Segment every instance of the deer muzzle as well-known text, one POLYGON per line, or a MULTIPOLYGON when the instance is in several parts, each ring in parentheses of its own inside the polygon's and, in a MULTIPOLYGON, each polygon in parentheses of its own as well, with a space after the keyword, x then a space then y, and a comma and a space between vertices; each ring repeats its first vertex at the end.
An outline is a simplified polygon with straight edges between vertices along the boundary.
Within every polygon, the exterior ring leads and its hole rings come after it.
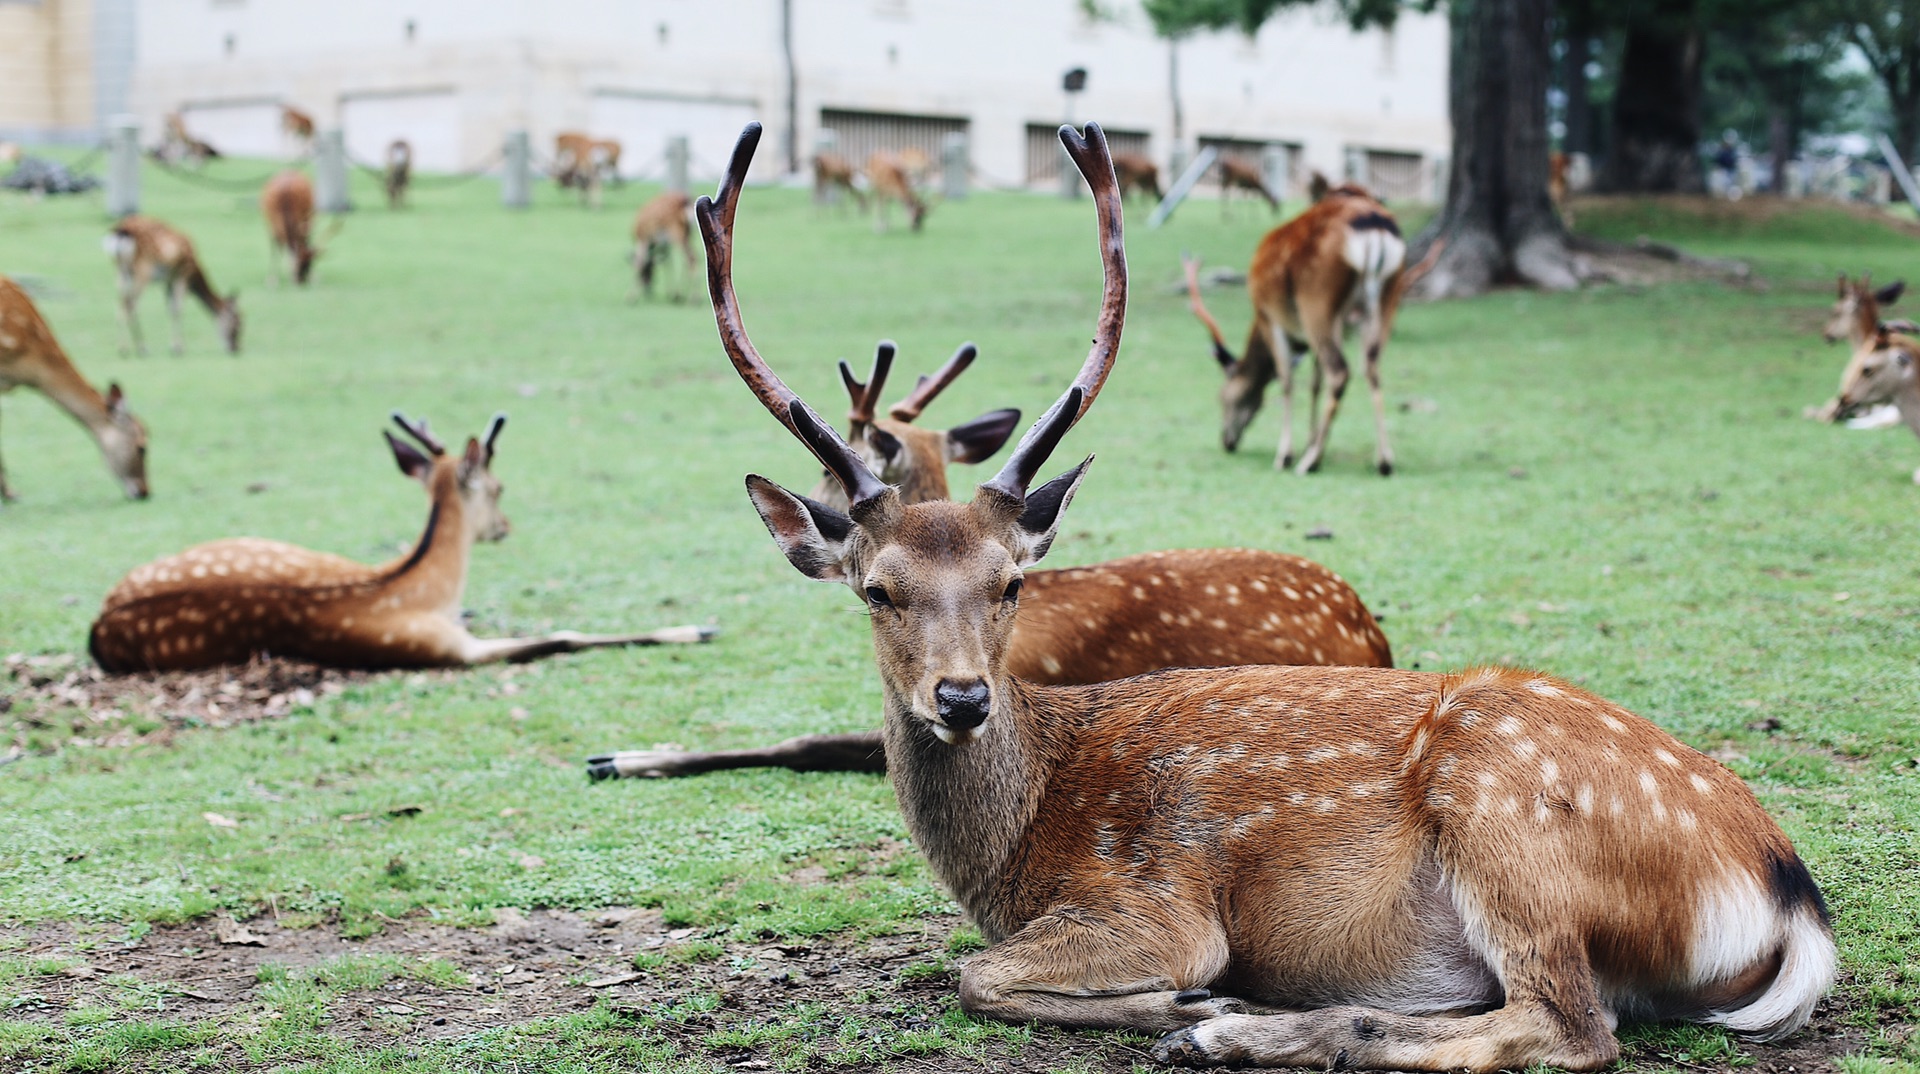
POLYGON ((986 720, 990 710, 992 698, 990 685, 986 681, 978 679, 966 680, 941 679, 937 684, 934 691, 937 716, 946 729, 959 735, 970 735, 986 720))

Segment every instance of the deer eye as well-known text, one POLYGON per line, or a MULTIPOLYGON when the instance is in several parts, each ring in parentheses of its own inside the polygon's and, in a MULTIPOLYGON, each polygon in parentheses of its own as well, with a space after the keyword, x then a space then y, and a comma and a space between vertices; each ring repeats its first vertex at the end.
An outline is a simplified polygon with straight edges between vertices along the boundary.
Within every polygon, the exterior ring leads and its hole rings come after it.
POLYGON ((882 587, 870 585, 865 588, 864 595, 872 606, 888 608, 894 607, 892 599, 882 587))
POLYGON ((1003 601, 1009 603, 1017 602, 1023 583, 1022 579, 1016 578, 1009 582, 1002 596, 1003 601))

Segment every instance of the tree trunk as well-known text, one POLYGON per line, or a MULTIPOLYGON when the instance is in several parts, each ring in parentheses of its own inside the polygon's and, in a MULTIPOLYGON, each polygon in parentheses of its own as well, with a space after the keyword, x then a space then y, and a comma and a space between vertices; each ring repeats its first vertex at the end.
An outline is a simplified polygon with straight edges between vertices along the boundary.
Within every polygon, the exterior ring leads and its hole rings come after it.
POLYGON ((1679 23, 1685 12, 1628 29, 1614 103, 1611 145, 1604 186, 1613 191, 1701 193, 1705 188, 1704 173, 1699 159, 1703 36, 1696 27, 1679 23))
POLYGON ((1771 190, 1776 197, 1786 195, 1788 170, 1797 140, 1796 124, 1789 119, 1789 106, 1776 104, 1769 108, 1767 116, 1769 148, 1772 159, 1771 190))
POLYGON ((1422 253, 1438 240, 1446 244, 1434 268, 1418 285, 1421 295, 1443 297, 1477 294, 1501 283, 1521 283, 1560 291, 1578 286, 1574 260, 1547 191, 1549 148, 1546 99, 1552 65, 1548 37, 1549 0, 1457 0, 1452 4, 1450 94, 1453 137, 1446 207, 1413 245, 1422 253))

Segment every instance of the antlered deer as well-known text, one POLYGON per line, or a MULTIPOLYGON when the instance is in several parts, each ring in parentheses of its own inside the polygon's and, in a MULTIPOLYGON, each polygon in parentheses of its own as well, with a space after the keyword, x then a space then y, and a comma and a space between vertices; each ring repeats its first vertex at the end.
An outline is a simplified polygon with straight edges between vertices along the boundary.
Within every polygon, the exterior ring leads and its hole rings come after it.
POLYGON ((1125 153, 1114 153, 1113 161, 1123 199, 1129 192, 1138 191, 1147 195, 1155 202, 1159 202, 1163 197, 1157 165, 1145 154, 1125 153))
POLYGON ((463 452, 450 454, 426 427, 395 414, 393 419, 420 447, 385 433, 400 470, 427 487, 432 504, 424 532, 411 552, 383 566, 372 566, 274 541, 244 537, 211 542, 136 568, 109 593, 90 633, 90 651, 103 670, 114 673, 198 668, 247 661, 260 652, 340 667, 428 667, 525 660, 591 648, 705 641, 714 635, 710 628, 687 626, 631 635, 587 635, 566 631, 528 638, 480 639, 467 632, 460 615, 470 551, 476 540, 499 541, 510 529, 498 503, 503 487, 489 469, 505 415, 496 415, 483 438, 469 438, 463 452))
POLYGON ((908 214, 911 229, 916 232, 920 231, 929 208, 915 188, 911 173, 895 154, 877 151, 869 156, 865 169, 875 206, 875 230, 880 233, 888 230, 888 204, 893 201, 899 201, 908 214))
POLYGON ((1437 242, 1422 265, 1403 272, 1406 245, 1391 213, 1364 189, 1350 183, 1329 189, 1319 175, 1314 176, 1315 203, 1301 215, 1268 233, 1257 249, 1247 279, 1254 312, 1244 355, 1238 359, 1227 349, 1220 328, 1199 297, 1197 261, 1186 259, 1191 309, 1211 333, 1215 357, 1227 378, 1222 392, 1224 448, 1234 452, 1246 427, 1263 404, 1268 384, 1279 378, 1282 428, 1275 463, 1277 470, 1293 465, 1292 390, 1295 365, 1310 346, 1316 357, 1309 408, 1314 431, 1297 468, 1302 475, 1314 471, 1322 461, 1328 434, 1351 374, 1339 341, 1350 311, 1361 311, 1366 373, 1376 416, 1376 465, 1382 476, 1392 473, 1393 457, 1387 436, 1378 364, 1398 306, 1408 287, 1429 268, 1440 250, 1437 242), (1323 378, 1329 391, 1324 411, 1319 405, 1323 378))
MULTIPOLYGON (((1862 408, 1891 404, 1897 409, 1898 418, 1920 437, 1920 375, 1916 375, 1916 361, 1920 361, 1920 336, 1894 332, 1891 325, 1879 325, 1872 338, 1855 351, 1844 373, 1839 393, 1830 405, 1837 420, 1862 408)), ((1912 480, 1920 484, 1920 469, 1915 469, 1912 480)), ((1920 328, 1902 325, 1910 331, 1920 333, 1920 328)))
POLYGON ((686 271, 681 290, 675 293, 674 302, 685 301, 684 280, 695 272, 694 254, 691 245, 690 200, 686 192, 664 191, 643 204, 636 214, 633 226, 634 247, 630 258, 636 270, 636 281, 628 301, 636 301, 643 293, 651 299, 656 268, 671 262, 674 248, 678 247, 684 256, 686 271))
MULTIPOLYGON (((29 296, 13 280, 0 275, 0 396, 17 387, 36 389, 86 427, 98 445, 112 473, 130 499, 147 499, 149 492, 146 470, 147 431, 130 410, 119 385, 113 382, 103 396, 77 372, 29 296)), ((16 499, 0 462, 0 502, 16 499)))
POLYGON ((850 162, 838 154, 830 152, 819 152, 814 159, 814 201, 818 204, 825 204, 834 190, 843 190, 863 213, 866 208, 865 196, 855 184, 853 167, 850 162))
POLYGON ((291 265, 294 282, 303 286, 308 283, 313 263, 324 251, 313 239, 314 194, 311 182, 301 172, 289 170, 276 175, 268 181, 261 195, 261 208, 267 224, 270 240, 270 283, 277 285, 284 282, 287 264, 291 265))
POLYGON ((148 284, 159 279, 164 289, 173 332, 172 352, 179 355, 184 347, 180 310, 182 297, 190 292, 213 316, 227 352, 240 352, 241 318, 236 291, 224 296, 217 293, 199 261, 191 240, 182 232, 154 218, 135 215, 122 218, 106 236, 103 245, 117 267, 121 317, 128 347, 143 355, 146 351, 136 312, 137 300, 148 284))
POLYGON ((1665 1017, 1710 1022, 1770 1040, 1798 1028, 1832 980, 1836 954, 1819 891, 1787 838, 1735 775, 1642 719, 1570 685, 1528 672, 1485 669, 1454 675, 1376 669, 1262 667, 1173 671, 1084 687, 1041 687, 1008 674, 1007 658, 1025 571, 1046 554, 1091 458, 1035 489, 1036 473, 1103 387, 1117 353, 1125 314, 1126 272, 1117 184, 1097 125, 1081 137, 1062 135, 1094 194, 1106 285, 1090 353, 1073 383, 969 502, 907 504, 759 356, 743 327, 730 273, 737 201, 760 128, 746 128, 715 200, 697 203, 721 343, 744 382, 841 482, 852 506, 844 514, 750 475, 747 491, 778 547, 805 576, 847 585, 865 601, 885 697, 885 743, 890 775, 913 841, 992 945, 960 969, 961 1008, 1001 1020, 1168 1032, 1155 1057, 1186 1062, 1387 1069, 1601 1068, 1617 1056, 1616 1021, 1665 1017))
MULTIPOLYGON (((1108 681, 1168 668, 1273 663, 1392 667, 1391 649, 1373 617, 1352 588, 1333 571, 1301 557, 1252 549, 1199 549, 1152 552, 1078 568, 1027 572, 1007 655, 1007 673, 1024 681, 1060 686, 1108 681)), ((844 361, 840 369, 851 399, 849 444, 882 481, 897 488, 903 505, 948 500, 947 463, 984 461, 1000 448, 1018 420, 1018 410, 997 410, 950 430, 930 430, 910 423, 971 362, 977 351, 966 343, 934 376, 921 376, 911 394, 879 419, 876 407, 895 353, 892 343, 881 343, 869 381, 861 384, 844 361)), ((588 758, 592 778, 681 776, 724 769, 774 766, 803 771, 885 771, 885 755, 880 732, 805 735, 764 748, 728 751, 628 750, 588 758)), ((844 490, 829 472, 813 498, 837 512, 849 509, 844 490)))
POLYGON ((385 169, 383 175, 383 186, 390 210, 396 210, 403 207, 407 190, 410 184, 413 152, 410 143, 402 139, 396 139, 387 146, 385 169))
POLYGON ((1217 165, 1221 191, 1220 196, 1223 216, 1234 191, 1240 190, 1265 201, 1272 212, 1279 212, 1281 204, 1277 195, 1268 189, 1259 166, 1228 155, 1222 154, 1217 165))

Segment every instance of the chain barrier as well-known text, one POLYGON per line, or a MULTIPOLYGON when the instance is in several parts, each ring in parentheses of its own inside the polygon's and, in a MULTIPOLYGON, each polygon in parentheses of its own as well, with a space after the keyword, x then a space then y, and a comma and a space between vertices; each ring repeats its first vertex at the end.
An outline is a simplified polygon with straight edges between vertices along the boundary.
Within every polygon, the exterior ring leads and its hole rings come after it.
POLYGON ((289 165, 283 165, 258 177, 243 180, 212 176, 184 169, 160 158, 150 157, 151 161, 162 171, 178 179, 208 188, 232 191, 257 191, 271 178, 289 165))

